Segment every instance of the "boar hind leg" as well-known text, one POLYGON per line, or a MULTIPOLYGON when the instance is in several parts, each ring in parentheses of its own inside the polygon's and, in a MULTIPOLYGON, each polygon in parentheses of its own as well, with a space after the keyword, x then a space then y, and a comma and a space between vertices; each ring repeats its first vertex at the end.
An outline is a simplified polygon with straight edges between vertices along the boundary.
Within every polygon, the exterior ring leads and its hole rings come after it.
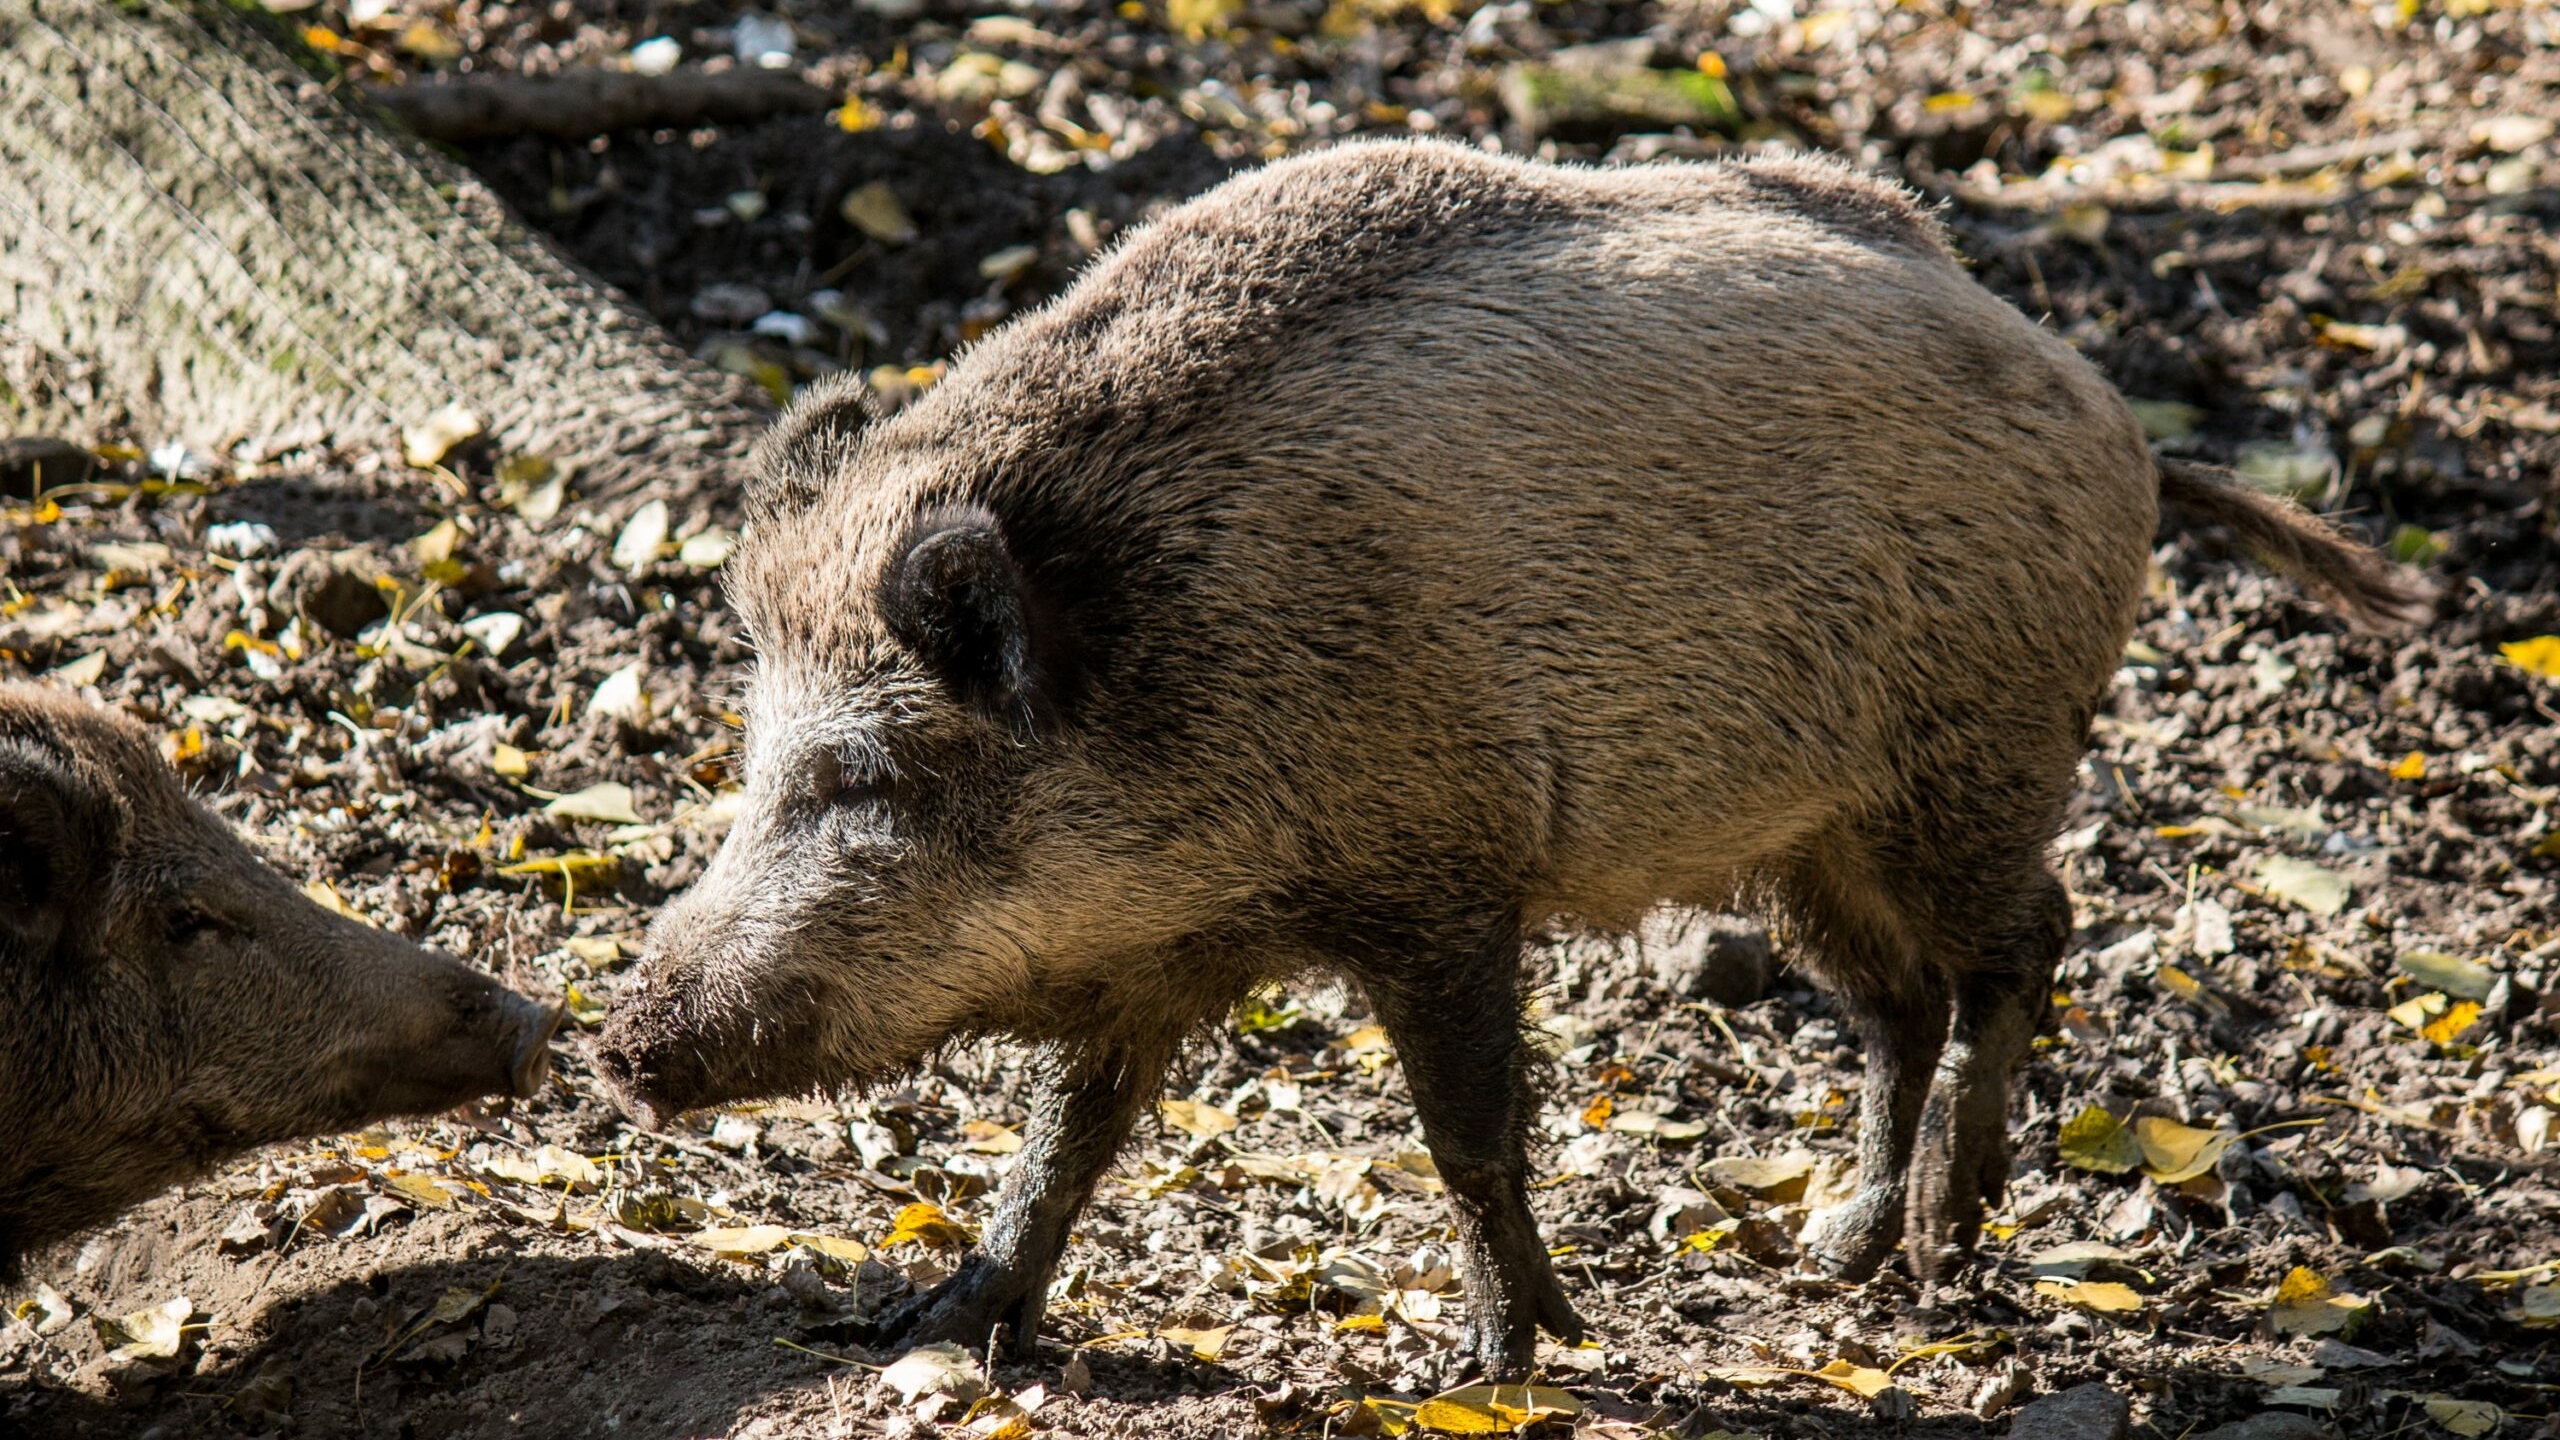
POLYGON ((1460 1358, 1496 1374, 1517 1374, 1532 1364, 1538 1328, 1577 1344, 1584 1329, 1556 1280, 1527 1200, 1526 1137, 1537 1107, 1522 1030, 1518 982, 1523 946, 1516 922, 1506 922, 1478 935, 1465 961, 1425 956, 1389 977, 1370 970, 1360 977, 1395 1048, 1455 1220, 1456 1245, 1468 1310, 1460 1358))
POLYGON ((1931 1081, 1947 1033, 1949 999, 1939 973, 1918 955, 1900 911, 1868 887, 1849 883, 1843 870, 1808 877, 1800 887, 1807 928, 1818 953, 1818 970, 1852 1021, 1865 1051, 1855 1193, 1827 1215, 1807 1246, 1816 1262, 1833 1275, 1860 1281, 1870 1278, 1902 1237, 1915 1145, 1931 1081))
POLYGON ((2045 1010, 2056 966, 2067 943, 2071 922, 2069 902, 2059 882, 2039 867, 2014 901, 1984 905, 1974 916, 1970 959, 1975 967, 1958 981, 1952 1036, 1939 1064, 1922 1121, 1909 1204, 1912 1262, 1922 1278, 1941 1279, 1974 1248, 1985 1206, 1997 1202, 2005 1189, 2011 1158, 2007 1134, 2008 1087, 2027 1054, 2045 1010))
POLYGON ((885 1317, 875 1337, 883 1345, 915 1345, 946 1341, 972 1347, 992 1344, 992 1332, 1003 1327, 1016 1356, 1032 1354, 1050 1283, 1071 1226, 1128 1138, 1137 1118, 1160 1092, 1172 1051, 1147 1047, 1100 1050, 1050 1046, 1038 1057, 1037 1086, 1017 1163, 1005 1181, 979 1245, 948 1280, 885 1317))

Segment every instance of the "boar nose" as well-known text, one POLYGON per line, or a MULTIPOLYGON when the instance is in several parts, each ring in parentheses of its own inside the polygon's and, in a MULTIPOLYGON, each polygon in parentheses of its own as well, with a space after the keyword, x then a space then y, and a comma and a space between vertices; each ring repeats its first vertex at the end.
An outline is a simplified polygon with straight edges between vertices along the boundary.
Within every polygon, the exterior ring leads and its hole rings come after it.
POLYGON ((537 1093, 549 1075, 551 1062, 550 1041, 565 1018, 561 1007, 543 1004, 509 991, 505 997, 504 1031, 510 1038, 509 1086, 513 1095, 524 1099, 537 1093))

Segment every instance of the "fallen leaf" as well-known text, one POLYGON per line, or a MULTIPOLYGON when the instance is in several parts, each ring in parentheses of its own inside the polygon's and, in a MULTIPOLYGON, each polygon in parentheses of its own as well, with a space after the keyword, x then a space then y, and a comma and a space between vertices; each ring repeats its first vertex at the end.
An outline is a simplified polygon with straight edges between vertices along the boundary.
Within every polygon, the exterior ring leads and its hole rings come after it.
POLYGON ((1660 1142, 1668 1144, 1684 1143, 1702 1137, 1708 1128, 1704 1122, 1675 1120, 1663 1115, 1647 1112, 1637 1111, 1615 1115, 1609 1127, 1618 1132, 1648 1135, 1660 1142))
POLYGON ((387 1176, 385 1187, 404 1199, 430 1209, 446 1209, 453 1207, 460 1191, 434 1178, 414 1172, 402 1172, 387 1176))
POLYGON ((2147 1157, 2136 1135, 2105 1109, 2092 1105, 2062 1126, 2059 1138, 2060 1157, 2070 1166, 2098 1173, 2121 1174, 2142 1165, 2147 1157))
POLYGON ((671 523, 670 509, 664 500, 651 500, 635 511, 625 524, 612 548, 612 559, 617 567, 627 572, 637 572, 654 563, 667 538, 671 523))
POLYGON ((104 676, 108 658, 107 654, 102 648, 65 663, 48 672, 46 677, 60 684, 73 687, 85 687, 97 684, 104 676))
POLYGON ((2524 640, 2500 645, 2501 656, 2509 662, 2541 678, 2560 679, 2560 635, 2543 635, 2524 640))
POLYGON ((2083 1277, 2093 1266, 2103 1263, 2125 1263, 2134 1259, 2130 1252, 2104 1242, 2080 1241, 2052 1247, 2033 1256, 2028 1263, 2031 1273, 2040 1276, 2056 1276, 2075 1279, 2083 1277))
POLYGON ((1564 1390, 1541 1386, 1499 1385, 1472 1385, 1444 1392, 1420 1403, 1412 1419, 1420 1428, 1450 1434, 1511 1434, 1534 1422, 1552 1418, 1569 1419, 1582 1414, 1582 1404, 1564 1390))
POLYGON ((2551 1328, 2560 1325, 2560 1285, 2528 1285, 2515 1292, 2516 1303, 2507 1310, 2507 1317, 2529 1328, 2551 1328))
POLYGON ((412 468, 428 468, 441 464, 454 448, 482 433, 482 422, 468 410, 456 405, 447 405, 402 432, 403 458, 412 468))
POLYGON ((2389 769, 2392 778, 2404 781, 2424 780, 2427 772, 2427 759, 2423 752, 2411 751, 2389 769))
POLYGON ((109 1346, 111 1360, 164 1359, 176 1357, 184 1345, 186 1332, 192 1328, 187 1323, 195 1313, 194 1302, 182 1295, 150 1308, 115 1317, 96 1316, 95 1323, 102 1342, 109 1346))
POLYGON ((1811 1374, 1815 1377, 1866 1399, 1873 1399, 1893 1384, 1892 1379, 1882 1370, 1857 1365, 1845 1359, 1835 1359, 1811 1374))
POLYGON ((644 824, 634 807, 634 794, 630 786, 608 780, 576 792, 555 797, 544 808, 544 813, 565 818, 620 824, 644 824))
POLYGON ((2037 1294, 2085 1309, 2106 1313, 2132 1313, 2141 1310, 2143 1302, 2141 1296, 2128 1286, 2117 1282, 2042 1280, 2036 1286, 2037 1294))
POLYGON ((2278 1335, 2351 1335, 2371 1311, 2371 1301, 2363 1297, 2335 1292, 2327 1278, 2310 1268, 2297 1266, 2280 1283, 2270 1310, 2270 1324, 2278 1335))
POLYGON ((848 193, 840 203, 839 212, 843 218, 872 239, 888 245, 903 245, 917 238, 918 230, 891 186, 886 181, 874 181, 848 193))
POLYGON ((2503 1424, 2505 1413, 2501 1407, 2491 1402, 2461 1399, 2442 1395, 2431 1395, 2424 1398, 2423 1407, 2431 1420, 2450 1433, 2470 1440, 2492 1433, 2503 1424))
POLYGON ((740 1227, 727 1227, 703 1230, 687 1237, 688 1243, 707 1249, 725 1258, 744 1258, 764 1254, 789 1244, 792 1235, 787 1227, 768 1224, 740 1227))
POLYGON ((929 1394, 947 1395, 966 1404, 984 1393, 984 1382, 972 1357, 962 1347, 946 1341, 915 1348, 880 1371, 879 1380, 899 1395, 902 1404, 912 1404, 918 1397, 929 1394))
POLYGON ((2138 1119, 2132 1128, 2144 1157, 2143 1171, 2161 1184, 2176 1184, 2209 1172, 2237 1138, 2237 1132, 2226 1128, 2201 1128, 2187 1126, 2163 1117, 2147 1116, 2138 1119))
POLYGON ((2423 951, 2406 951, 2395 958, 2396 966, 2428 988, 2473 1001, 2485 1001, 2496 983, 2497 975, 2486 966, 2443 953, 2423 951))
POLYGON ((962 1148, 973 1153, 996 1155, 1018 1153, 1023 1145, 1023 1139, 1018 1133, 996 1122, 985 1120, 972 1120, 961 1126, 962 1148))
POLYGON ((312 881, 303 886, 303 893, 322 908, 332 913, 372 928, 378 928, 373 921, 347 904, 327 881, 312 881))
POLYGON ((653 716, 653 701, 645 688, 646 666, 644 662, 636 662, 611 673, 599 685, 587 708, 588 713, 614 718, 636 727, 647 725, 653 716))
POLYGON ((2321 917, 2331 917, 2343 910, 2351 894, 2351 885, 2345 878, 2314 864, 2287 856, 2272 855, 2261 858, 2258 867, 2258 882, 2269 894, 2321 917))
POLYGON ((11 1313, 14 1318, 28 1323, 38 1336, 48 1336, 68 1325, 77 1314, 71 1302, 48 1283, 39 1282, 35 1295, 13 1307, 11 1313))
POLYGON ((1196 1359, 1206 1363, 1216 1363, 1233 1328, 1228 1326, 1195 1327, 1169 1326, 1158 1329, 1159 1337, 1189 1349, 1196 1359))
POLYGON ((2421 1034, 2430 1042, 2441 1045, 2451 1045, 2477 1022, 2482 1012, 2482 1006, 2476 1001, 2464 1000, 2450 1005, 2443 1014, 2420 1027, 2421 1034))
POLYGON ((1782 1204, 1801 1197, 1817 1159, 1811 1152, 1795 1151, 1772 1157, 1720 1157, 1706 1161, 1700 1168, 1700 1174, 1711 1183, 1745 1191, 1782 1204))
POLYGON ((1165 1122, 1199 1139, 1207 1140, 1236 1130, 1239 1122, 1235 1115, 1212 1104, 1187 1100, 1166 1100, 1159 1103, 1159 1111, 1165 1122))
POLYGON ((898 1244, 913 1243, 932 1248, 960 1248, 975 1242, 976 1236, 971 1230, 949 1217, 938 1207, 926 1201, 905 1206, 896 1216, 891 1233, 881 1240, 879 1247, 885 1249, 898 1244))

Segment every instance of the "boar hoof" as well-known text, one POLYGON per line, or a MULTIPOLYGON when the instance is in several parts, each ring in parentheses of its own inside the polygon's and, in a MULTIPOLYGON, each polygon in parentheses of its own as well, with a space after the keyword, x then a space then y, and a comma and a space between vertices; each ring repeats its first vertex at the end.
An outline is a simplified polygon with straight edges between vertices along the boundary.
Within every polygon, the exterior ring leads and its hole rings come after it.
POLYGON ((1006 1348, 1014 1358, 1027 1358, 1033 1354, 1046 1291, 1045 1280, 1028 1276, 974 1251, 954 1274, 932 1289, 903 1303, 877 1323, 872 1344, 876 1347, 906 1349, 945 1341, 975 1350, 990 1346, 997 1328, 1006 1330, 1006 1348))
POLYGON ((1448 1358, 1456 1368, 1449 1382, 1454 1384, 1471 1375, 1503 1382, 1522 1378, 1534 1368, 1537 1333, 1542 1328, 1566 1346, 1579 1346, 1585 1334, 1584 1325, 1551 1274, 1544 1274, 1536 1281, 1533 1294, 1524 1302, 1501 1308, 1472 1304, 1456 1351, 1448 1358))
POLYGON ((1826 1218, 1818 1234, 1807 1239, 1804 1249, 1828 1277, 1858 1283, 1871 1279, 1901 1238, 1904 1216, 1902 1193, 1881 1189, 1857 1195, 1826 1218))

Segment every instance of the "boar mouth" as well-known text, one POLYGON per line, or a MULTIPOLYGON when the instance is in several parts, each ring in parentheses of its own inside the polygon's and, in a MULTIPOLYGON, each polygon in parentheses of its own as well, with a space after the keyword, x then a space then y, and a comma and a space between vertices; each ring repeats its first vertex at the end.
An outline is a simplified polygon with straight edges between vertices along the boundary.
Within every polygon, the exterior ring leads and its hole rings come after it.
POLYGON ((871 1084, 886 1074, 873 1067, 844 1068, 828 1064, 809 1026, 799 1026, 786 1033, 731 1039, 698 1033, 644 1038, 632 1032, 641 1028, 618 1019, 587 1047, 588 1059, 615 1103, 643 1130, 662 1131, 684 1113, 709 1106, 800 1093, 824 1087, 871 1084))

